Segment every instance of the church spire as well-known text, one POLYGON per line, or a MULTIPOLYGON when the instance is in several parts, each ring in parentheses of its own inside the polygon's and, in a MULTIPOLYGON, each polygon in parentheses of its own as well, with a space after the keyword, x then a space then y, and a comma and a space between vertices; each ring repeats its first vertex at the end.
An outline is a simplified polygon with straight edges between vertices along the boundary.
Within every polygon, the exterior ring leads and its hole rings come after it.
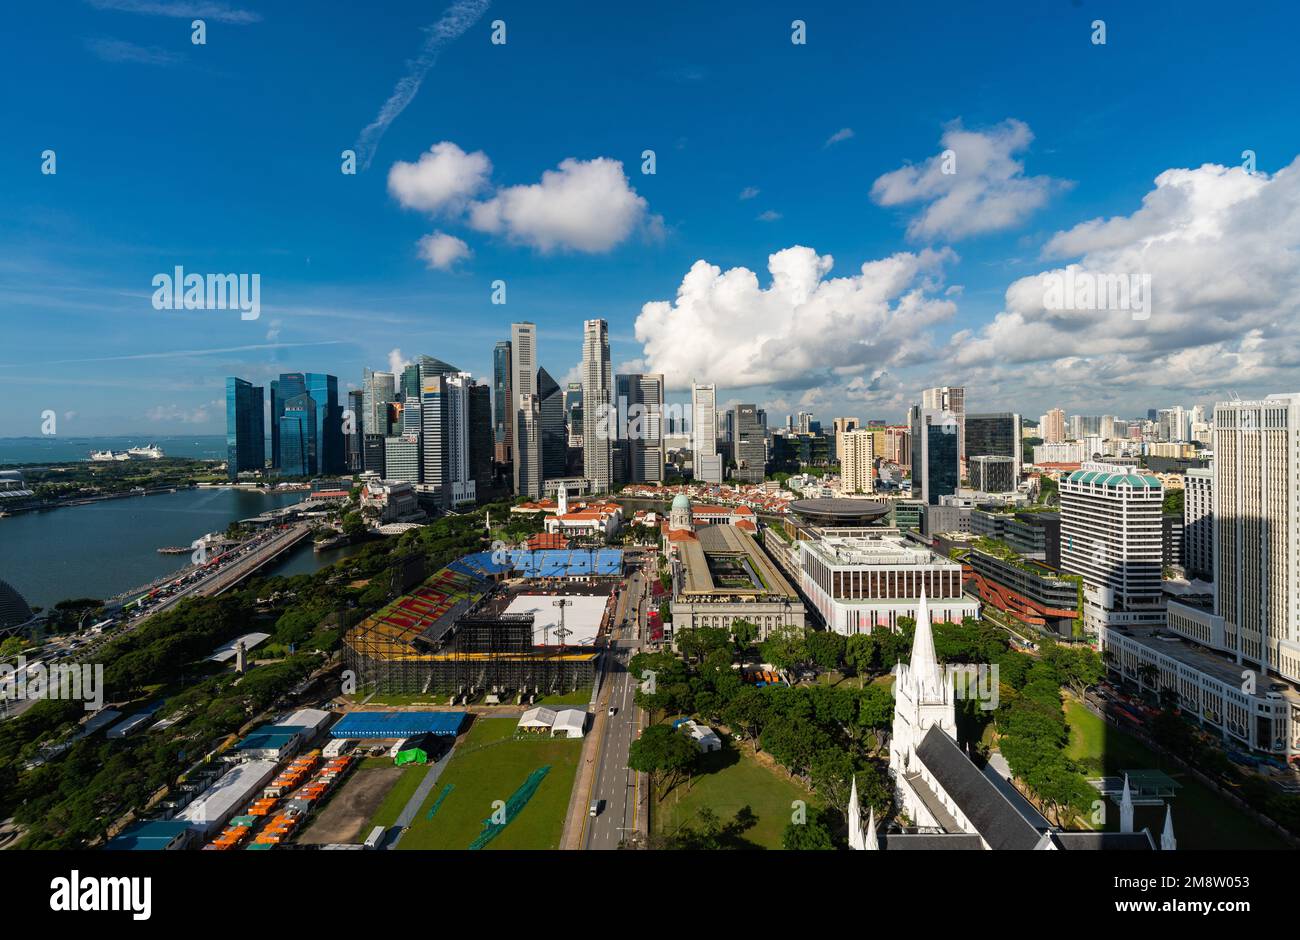
POLYGON ((861 850, 867 848, 863 834, 859 800, 856 785, 856 775, 853 775, 847 814, 848 818, 848 831, 849 849, 854 850, 861 850))
POLYGON ((1176 840, 1174 834, 1172 822, 1172 811, 1171 804, 1166 803, 1166 816, 1160 842, 1160 847, 1162 851, 1171 851, 1176 849, 1176 840))
POLYGON ((869 808, 869 821, 865 836, 866 841, 865 850, 879 850, 880 847, 876 829, 876 824, 874 816, 874 805, 869 808))
POLYGON ((1134 806, 1127 772, 1124 777, 1124 781, 1120 805, 1120 833, 1132 833, 1134 829, 1134 806))
POLYGON ((930 694, 942 693, 942 677, 935 651, 927 600, 924 587, 922 587, 916 613, 916 623, 909 670, 914 679, 918 690, 930 694))

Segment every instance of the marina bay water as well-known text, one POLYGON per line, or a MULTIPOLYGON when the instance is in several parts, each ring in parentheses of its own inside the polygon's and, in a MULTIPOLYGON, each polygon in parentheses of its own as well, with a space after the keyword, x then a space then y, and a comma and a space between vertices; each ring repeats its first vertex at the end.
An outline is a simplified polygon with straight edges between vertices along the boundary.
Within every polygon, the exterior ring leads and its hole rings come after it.
MULTIPOLYGON (((36 513, 27 513, 0 519, 0 579, 8 582, 33 606, 49 607, 61 600, 79 597, 106 598, 146 583, 188 565, 188 555, 159 555, 159 547, 187 545, 206 532, 222 531, 232 522, 299 501, 303 493, 265 495, 224 488, 204 488, 150 496, 130 497, 36 513)), ((264 573, 287 574, 309 573, 357 550, 354 546, 316 554, 309 543, 303 543, 295 551, 264 569, 264 573)))

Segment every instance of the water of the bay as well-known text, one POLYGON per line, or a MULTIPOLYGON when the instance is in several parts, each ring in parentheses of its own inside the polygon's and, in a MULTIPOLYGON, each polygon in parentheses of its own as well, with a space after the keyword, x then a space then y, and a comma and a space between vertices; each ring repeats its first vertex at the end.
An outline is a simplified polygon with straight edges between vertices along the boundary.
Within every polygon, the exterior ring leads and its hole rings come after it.
MULTIPOLYGON (((189 555, 161 555, 156 549, 166 546, 186 546, 205 533, 224 531, 230 523, 299 501, 303 493, 265 495, 225 488, 204 488, 150 496, 130 497, 36 513, 26 513, 0 519, 0 579, 8 582, 33 606, 48 608, 60 600, 82 597, 106 598, 145 584, 188 565, 189 555)), ((358 550, 355 546, 317 554, 305 543, 264 570, 266 574, 307 574, 358 550)))

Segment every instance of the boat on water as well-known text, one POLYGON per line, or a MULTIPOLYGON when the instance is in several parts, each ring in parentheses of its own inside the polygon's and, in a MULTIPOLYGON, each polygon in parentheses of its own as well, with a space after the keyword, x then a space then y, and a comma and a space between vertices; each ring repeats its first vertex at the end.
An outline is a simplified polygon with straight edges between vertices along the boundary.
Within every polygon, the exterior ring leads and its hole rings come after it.
POLYGON ((110 450, 92 451, 89 459, 93 462, 127 461, 135 459, 160 459, 165 456, 164 451, 154 442, 146 447, 132 447, 125 451, 114 451, 110 450))

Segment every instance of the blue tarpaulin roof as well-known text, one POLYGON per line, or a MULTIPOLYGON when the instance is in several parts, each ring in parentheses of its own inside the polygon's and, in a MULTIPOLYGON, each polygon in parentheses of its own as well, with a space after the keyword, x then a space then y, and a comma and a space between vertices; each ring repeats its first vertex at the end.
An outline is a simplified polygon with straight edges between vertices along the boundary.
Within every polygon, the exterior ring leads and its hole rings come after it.
POLYGON ((184 820, 153 820, 133 825, 108 842, 105 847, 110 850, 163 850, 178 837, 190 829, 192 824, 184 820))
POLYGON ((330 730, 331 737, 347 739, 378 738, 408 738, 426 734, 441 736, 453 736, 458 733, 466 717, 466 712, 395 712, 355 712, 344 715, 330 730))

